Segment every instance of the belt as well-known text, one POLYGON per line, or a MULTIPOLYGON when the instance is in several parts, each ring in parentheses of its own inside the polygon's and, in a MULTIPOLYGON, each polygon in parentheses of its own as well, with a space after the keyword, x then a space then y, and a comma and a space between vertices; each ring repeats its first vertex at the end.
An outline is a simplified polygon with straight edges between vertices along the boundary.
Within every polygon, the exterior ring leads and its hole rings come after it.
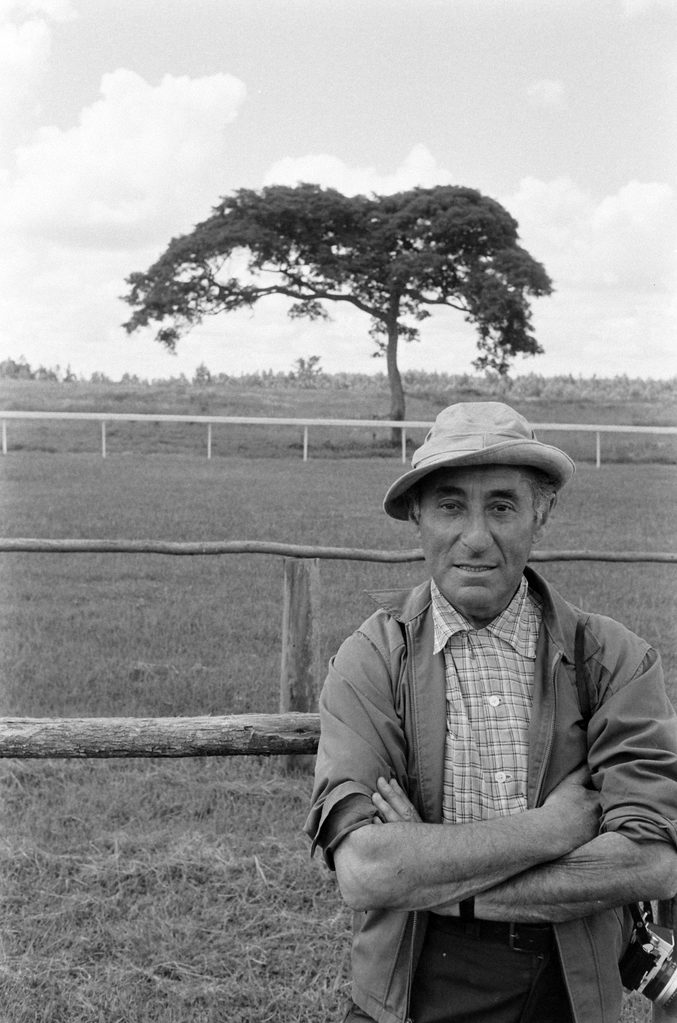
POLYGON ((439 931, 463 935, 480 940, 508 945, 513 951, 541 954, 550 950, 554 944, 554 933, 551 924, 533 924, 479 920, 464 921, 458 917, 444 916, 431 912, 429 916, 429 926, 439 931))

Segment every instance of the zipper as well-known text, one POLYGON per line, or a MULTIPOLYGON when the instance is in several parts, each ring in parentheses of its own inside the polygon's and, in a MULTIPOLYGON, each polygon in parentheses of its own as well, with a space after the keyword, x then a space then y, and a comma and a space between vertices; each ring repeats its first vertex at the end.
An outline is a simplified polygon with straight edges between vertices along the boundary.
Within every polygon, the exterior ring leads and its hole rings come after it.
POLYGON ((416 933, 419 921, 419 913, 414 910, 413 917, 412 930, 410 942, 409 957, 409 962, 406 997, 406 1013, 404 1023, 414 1023, 410 1015, 410 1007, 414 968, 414 952, 416 937, 416 933))
MULTIPOLYGON (((542 790, 553 744, 557 707, 557 689, 555 682, 558 669, 563 656, 561 651, 557 653, 553 663, 550 681, 553 698, 553 709, 550 717, 549 732, 538 780, 535 803, 538 807, 542 794, 542 790)), ((572 989, 565 960, 561 953, 561 947, 557 927, 552 925, 565 987, 569 995, 574 1020, 578 1020, 578 1015, 572 999, 572 989)))

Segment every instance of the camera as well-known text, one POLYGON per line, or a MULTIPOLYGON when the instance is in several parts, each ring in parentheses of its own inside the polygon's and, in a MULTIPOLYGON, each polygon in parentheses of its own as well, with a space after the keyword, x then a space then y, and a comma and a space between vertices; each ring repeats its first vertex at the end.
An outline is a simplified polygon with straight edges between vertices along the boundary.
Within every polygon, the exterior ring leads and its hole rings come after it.
POLYGON ((671 930, 648 922, 643 915, 641 921, 637 920, 630 943, 619 965, 623 986, 629 990, 636 990, 652 1001, 670 1015, 677 1017, 677 964, 672 957, 674 946, 674 937, 671 930))

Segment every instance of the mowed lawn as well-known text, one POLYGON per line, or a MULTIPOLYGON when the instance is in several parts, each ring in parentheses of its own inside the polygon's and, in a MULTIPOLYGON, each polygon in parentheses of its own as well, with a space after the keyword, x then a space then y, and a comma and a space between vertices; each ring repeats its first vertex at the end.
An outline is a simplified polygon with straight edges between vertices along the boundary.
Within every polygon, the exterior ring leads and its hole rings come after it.
MULTIPOLYGON (((311 789, 308 777, 284 777, 274 759, 240 758, 175 761, 6 762, 2 767, 3 950, 0 996, 1 1023, 151 1023, 265 1023, 315 1023, 337 1019, 348 978, 349 915, 342 907, 331 876, 318 859, 311 861, 302 828, 311 789)), ((180 558, 155 555, 2 554, 0 668, 3 714, 33 716, 218 714, 277 710, 283 560, 267 555, 180 558)), ((411 527, 387 519, 380 509, 383 491, 402 468, 397 459, 222 458, 209 462, 198 456, 58 454, 13 452, 0 465, 0 535, 9 536, 203 540, 242 539, 397 549, 417 546, 411 527)), ((675 551, 675 465, 584 465, 563 497, 543 549, 675 551)), ((661 649, 673 698, 677 697, 676 565, 553 563, 539 567, 572 600, 621 619, 661 649)), ((373 607, 366 590, 415 583, 425 576, 423 566, 333 562, 322 562, 322 636, 324 660, 373 607)), ((637 998, 627 1005, 626 1020, 648 1020, 646 1000, 637 998)))

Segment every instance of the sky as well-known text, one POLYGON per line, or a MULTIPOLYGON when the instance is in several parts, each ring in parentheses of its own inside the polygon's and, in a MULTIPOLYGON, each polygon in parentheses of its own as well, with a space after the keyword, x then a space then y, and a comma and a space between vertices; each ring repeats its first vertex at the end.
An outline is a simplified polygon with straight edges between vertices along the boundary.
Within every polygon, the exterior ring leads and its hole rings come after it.
MULTIPOLYGON (((515 360, 511 374, 669 378, 677 375, 677 0, 0 0, 0 359, 25 357, 32 367, 67 367, 80 376, 133 374, 152 380, 187 374, 203 363, 213 373, 286 372, 315 354, 326 372, 383 372, 363 313, 333 304, 329 323, 289 320, 285 299, 265 299, 249 311, 209 318, 180 341, 174 357, 154 340, 154 328, 128 335, 121 327, 132 311, 121 299, 129 273, 147 269, 175 236, 187 233, 233 190, 307 181, 353 194, 380 194, 441 184, 468 185, 501 202, 518 221, 521 244, 545 266, 555 286, 554 295, 533 301, 534 330, 546 354, 515 360)), ((423 323, 421 342, 403 345, 399 368, 445 373, 471 373, 477 336, 458 311, 442 310, 423 323)))

